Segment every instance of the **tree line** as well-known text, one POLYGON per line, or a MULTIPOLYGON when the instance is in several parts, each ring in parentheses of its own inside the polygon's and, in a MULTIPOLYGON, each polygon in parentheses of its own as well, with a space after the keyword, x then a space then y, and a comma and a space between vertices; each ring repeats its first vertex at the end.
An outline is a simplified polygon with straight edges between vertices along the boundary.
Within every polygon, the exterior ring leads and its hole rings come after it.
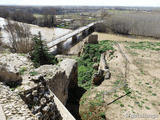
POLYGON ((17 10, 11 11, 10 9, 0 8, 0 17, 7 18, 5 19, 10 19, 16 21, 26 23, 38 25, 42 27, 54 27, 56 25, 56 21, 55 14, 54 10, 48 10, 48 11, 46 10, 42 16, 43 17, 40 17, 38 18, 33 15, 34 14, 30 12, 23 10, 25 11, 17 10))

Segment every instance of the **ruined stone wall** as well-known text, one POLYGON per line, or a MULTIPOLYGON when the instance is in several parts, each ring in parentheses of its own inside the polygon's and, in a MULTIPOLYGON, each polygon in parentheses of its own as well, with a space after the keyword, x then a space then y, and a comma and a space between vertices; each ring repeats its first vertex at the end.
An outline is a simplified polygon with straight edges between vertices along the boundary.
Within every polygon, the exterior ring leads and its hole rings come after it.
POLYGON ((3 69, 3 73, 0 72, 0 82, 4 87, 0 87, 0 103, 5 104, 1 106, 3 107, 4 105, 4 112, 7 117, 13 118, 9 120, 13 120, 17 119, 31 120, 35 115, 37 119, 43 120, 59 120, 69 118, 69 120, 74 120, 74 118, 68 111, 65 107, 64 105, 66 104, 68 97, 68 90, 69 88, 73 88, 77 86, 77 63, 76 61, 72 59, 68 59, 64 61, 62 61, 62 66, 58 65, 45 65, 41 66, 38 68, 34 68, 33 64, 32 63, 27 57, 28 56, 24 56, 17 54, 7 53, 9 54, 0 54, 0 71, 2 71, 3 69), (8 84, 12 82, 17 85, 13 88, 14 87, 8 84), (14 109, 18 109, 16 113, 14 109), (59 101, 56 103, 55 105, 55 101, 59 101), (11 105, 7 105, 8 103, 10 104, 11 102, 11 105), (21 108, 25 108, 23 109, 21 111, 21 108), (3 68, 5 65, 5 69, 3 68), (12 94, 15 93, 14 95, 12 94), (23 114, 21 113, 24 112, 23 114))
POLYGON ((52 94, 51 93, 46 83, 46 82, 43 77, 39 77, 37 81, 37 78, 35 81, 37 82, 38 80, 37 86, 31 89, 23 91, 20 93, 21 97, 25 102, 27 104, 29 108, 32 112, 37 118, 39 120, 62 120, 62 118, 59 111, 58 110, 56 105, 54 101, 54 95, 52 94))

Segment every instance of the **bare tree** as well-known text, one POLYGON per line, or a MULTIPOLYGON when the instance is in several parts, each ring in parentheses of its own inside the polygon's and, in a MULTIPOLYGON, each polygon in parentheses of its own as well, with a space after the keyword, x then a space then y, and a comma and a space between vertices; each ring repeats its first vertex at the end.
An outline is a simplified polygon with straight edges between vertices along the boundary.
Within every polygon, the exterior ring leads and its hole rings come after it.
POLYGON ((2 28, 0 26, 0 45, 1 47, 3 43, 2 42, 2 35, 1 30, 2 28))
POLYGON ((107 12, 103 9, 102 8, 100 16, 101 20, 104 20, 104 18, 109 16, 108 12, 107 12))
POLYGON ((80 22, 81 26, 84 26, 86 22, 85 17, 81 16, 80 18, 80 22))
POLYGON ((9 34, 10 45, 12 52, 25 53, 27 53, 32 50, 33 46, 33 44, 32 37, 30 32, 30 28, 27 24, 15 22, 13 22, 9 20, 7 20, 7 24, 8 25, 4 26, 4 30, 9 34))

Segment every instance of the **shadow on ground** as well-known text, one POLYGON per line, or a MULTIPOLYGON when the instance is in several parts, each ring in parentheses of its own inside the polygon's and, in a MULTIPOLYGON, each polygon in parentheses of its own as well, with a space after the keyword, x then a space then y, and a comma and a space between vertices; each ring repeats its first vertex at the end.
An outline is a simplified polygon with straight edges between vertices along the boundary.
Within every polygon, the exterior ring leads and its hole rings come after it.
POLYGON ((79 114, 79 106, 80 100, 82 96, 86 91, 85 89, 81 87, 76 87, 78 88, 70 89, 69 91, 68 98, 66 106, 67 108, 70 112, 75 118, 77 120, 81 120, 81 118, 79 114))

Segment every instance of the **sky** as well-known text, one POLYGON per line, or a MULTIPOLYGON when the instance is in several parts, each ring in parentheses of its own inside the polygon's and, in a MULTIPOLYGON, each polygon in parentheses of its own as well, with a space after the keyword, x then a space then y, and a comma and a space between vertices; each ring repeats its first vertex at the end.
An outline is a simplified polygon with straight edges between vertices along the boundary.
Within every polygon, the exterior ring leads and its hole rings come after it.
POLYGON ((79 5, 96 6, 147 6, 156 7, 160 7, 160 0, 0 0, 0 5, 48 5, 52 6, 61 5, 79 5))

